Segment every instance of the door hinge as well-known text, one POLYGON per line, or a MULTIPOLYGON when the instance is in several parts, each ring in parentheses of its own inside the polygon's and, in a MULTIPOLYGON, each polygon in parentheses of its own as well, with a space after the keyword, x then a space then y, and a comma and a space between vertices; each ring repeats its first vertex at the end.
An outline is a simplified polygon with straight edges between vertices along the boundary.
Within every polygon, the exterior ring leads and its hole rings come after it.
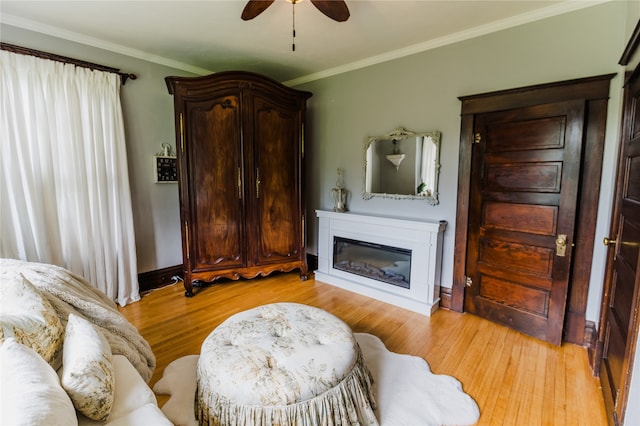
POLYGON ((477 144, 481 143, 482 139, 482 137, 481 133, 478 132, 474 134, 473 142, 471 142, 477 144))
POLYGON ((465 285, 466 287, 470 287, 472 286, 473 282, 471 277, 466 276, 465 279, 465 285))

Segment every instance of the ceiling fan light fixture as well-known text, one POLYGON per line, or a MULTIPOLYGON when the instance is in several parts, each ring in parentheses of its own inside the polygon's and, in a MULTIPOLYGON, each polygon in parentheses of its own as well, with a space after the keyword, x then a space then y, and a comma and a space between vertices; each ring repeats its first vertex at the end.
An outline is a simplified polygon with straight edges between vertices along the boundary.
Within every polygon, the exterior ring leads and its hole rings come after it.
MULTIPOLYGON (((313 5, 322 13, 329 18, 338 22, 345 22, 350 16, 349 10, 344 0, 310 0, 313 5)), ((248 0, 248 1, 244 8, 241 16, 243 20, 250 20, 256 17, 266 10, 275 0, 248 0)), ((293 4, 298 3, 303 0, 286 0, 293 4)))
MULTIPOLYGON (((344 0, 310 0, 313 5, 322 13, 326 16, 338 22, 344 22, 349 18, 350 14, 349 10, 344 0)), ((249 0, 243 10, 241 17, 244 20, 250 20, 256 17, 267 9, 276 0, 249 0)), ((292 51, 295 51, 295 4, 304 0, 288 0, 292 5, 293 12, 292 45, 292 51)))

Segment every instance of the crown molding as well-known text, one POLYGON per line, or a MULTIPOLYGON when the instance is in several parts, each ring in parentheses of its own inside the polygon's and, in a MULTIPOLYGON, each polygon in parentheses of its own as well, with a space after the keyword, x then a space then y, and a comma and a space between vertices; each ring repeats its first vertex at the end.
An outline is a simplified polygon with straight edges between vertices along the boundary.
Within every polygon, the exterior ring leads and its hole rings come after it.
POLYGON ((529 23, 609 2, 614 0, 575 0, 560 3, 552 6, 472 28, 428 41, 411 45, 406 47, 336 67, 284 82, 287 86, 295 86, 370 66, 397 59, 470 39, 529 23))
MULTIPOLYGON (((616 0, 570 0, 552 6, 487 24, 421 43, 416 44, 382 54, 287 81, 283 84, 290 86, 295 86, 378 64, 408 56, 506 29, 589 7, 616 0)), ((213 73, 212 71, 114 43, 109 42, 38 22, 6 14, 1 14, 0 22, 9 25, 83 44, 188 72, 198 75, 205 75, 213 73)))
POLYGON ((212 71, 201 68, 139 50, 130 48, 122 45, 105 41, 97 38, 91 37, 57 27, 48 25, 35 21, 3 13, 0 17, 0 21, 4 24, 32 31, 97 48, 150 62, 199 75, 204 75, 211 74, 212 71))

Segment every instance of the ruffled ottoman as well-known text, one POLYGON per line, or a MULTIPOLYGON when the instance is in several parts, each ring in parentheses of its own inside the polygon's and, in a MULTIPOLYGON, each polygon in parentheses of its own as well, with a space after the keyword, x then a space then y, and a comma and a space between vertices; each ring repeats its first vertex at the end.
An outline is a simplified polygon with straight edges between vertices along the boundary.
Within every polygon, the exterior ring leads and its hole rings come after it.
POLYGON ((366 425, 377 425, 371 375, 365 365, 361 351, 349 326, 328 312, 310 306, 292 303, 277 303, 262 306, 234 315, 218 326, 204 341, 197 367, 197 388, 195 404, 195 413, 200 425, 366 425))

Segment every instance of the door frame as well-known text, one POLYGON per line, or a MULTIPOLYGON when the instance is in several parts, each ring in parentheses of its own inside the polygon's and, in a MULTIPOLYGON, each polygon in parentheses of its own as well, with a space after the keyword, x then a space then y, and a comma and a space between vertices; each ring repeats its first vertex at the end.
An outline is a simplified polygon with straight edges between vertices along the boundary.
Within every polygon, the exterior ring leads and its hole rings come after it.
POLYGON ((453 278, 450 309, 463 313, 466 279, 467 249, 470 193, 472 149, 474 141, 474 115, 478 114, 571 100, 584 100, 586 117, 584 133, 580 188, 576 213, 577 217, 575 239, 574 258, 571 268, 563 340, 583 346, 593 346, 597 337, 594 324, 586 322, 585 318, 593 252, 597 210, 590 207, 598 204, 604 147, 606 118, 610 81, 616 73, 557 82, 468 96, 458 97, 462 101, 458 173, 458 194, 456 220, 453 278))
MULTIPOLYGON (((609 307, 612 291, 615 253, 615 249, 609 249, 607 253, 599 322, 598 339, 596 346, 590 353, 591 369, 601 380, 605 405, 608 411, 608 419, 615 424, 623 422, 628 404, 634 360, 638 349, 637 344, 637 337, 640 332, 640 319, 636 316, 632 321, 629 328, 630 332, 627 338, 631 346, 627 346, 627 374, 620 392, 620 400, 610 393, 609 379, 602 366, 603 365, 607 323, 609 319, 609 307)), ((619 140, 620 144, 616 166, 617 170, 610 228, 608 236, 618 235, 620 223, 620 215, 622 206, 621 199, 623 195, 624 173, 624 163, 626 154, 624 146, 632 135, 631 125, 633 120, 629 90, 630 81, 640 75, 640 63, 631 69, 627 67, 639 52, 640 38, 640 21, 639 19, 618 64, 627 68, 625 75, 622 115, 620 125, 621 135, 619 140)))
MULTIPOLYGON (((636 343, 639 330, 640 320, 637 315, 633 315, 629 325, 629 333, 627 337, 627 344, 623 363, 626 367, 626 375, 619 390, 619 395, 613 395, 609 390, 611 386, 610 378, 603 364, 605 357, 605 350, 608 324, 612 319, 609 313, 614 283, 615 259, 617 248, 607 249, 605 272, 603 280, 603 286, 597 343, 594 349, 590 351, 591 368, 595 375, 600 377, 608 420, 614 425, 624 424, 624 416, 627 407, 633 367, 636 351, 636 343)), ((628 91, 628 81, 633 77, 637 77, 640 72, 640 64, 633 72, 626 75, 625 82, 621 129, 621 143, 618 158, 616 164, 617 169, 610 228, 608 236, 616 240, 623 236, 619 232, 623 193, 624 192, 625 162, 626 151, 623 145, 627 144, 627 140, 632 137, 632 124, 634 120, 632 104, 628 91)), ((639 295, 634 292, 632 306, 637 306, 639 295)))

